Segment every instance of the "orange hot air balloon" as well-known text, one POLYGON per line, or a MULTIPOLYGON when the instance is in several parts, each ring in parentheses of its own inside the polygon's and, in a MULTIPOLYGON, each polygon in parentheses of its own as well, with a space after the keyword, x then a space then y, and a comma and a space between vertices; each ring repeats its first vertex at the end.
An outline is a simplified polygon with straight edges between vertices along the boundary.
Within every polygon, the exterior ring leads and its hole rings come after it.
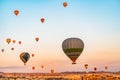
POLYGON ((16 16, 20 13, 19 12, 18 10, 15 10, 14 13, 16 16))
POLYGON ((51 69, 51 74, 54 74, 54 69, 51 69))
POLYGON ((12 41, 11 40, 10 38, 7 38, 6 41, 8 44, 12 41))
POLYGON ((11 48, 12 52, 14 49, 15 48, 11 48))
POLYGON ((43 24, 45 20, 44 18, 43 18, 40 19, 43 24))
POLYGON ((39 40, 39 38, 37 37, 35 39, 37 43, 39 40))
POLYGON ((67 6, 67 2, 64 2, 63 5, 66 9, 67 6))
POLYGON ((42 70, 44 67, 44 65, 41 65, 42 70))
POLYGON ((11 41, 14 43, 17 41, 15 40, 11 41))
POLYGON ((17 42, 20 44, 23 42, 19 41, 17 42))
POLYGON ((34 54, 32 54, 32 57, 34 57, 34 54))
POLYGON ((108 66, 105 66, 106 71, 108 68, 108 66))
POLYGON ((33 65, 32 70, 35 70, 35 67, 33 65))
POLYGON ((1 49, 2 52, 4 52, 4 49, 1 49))

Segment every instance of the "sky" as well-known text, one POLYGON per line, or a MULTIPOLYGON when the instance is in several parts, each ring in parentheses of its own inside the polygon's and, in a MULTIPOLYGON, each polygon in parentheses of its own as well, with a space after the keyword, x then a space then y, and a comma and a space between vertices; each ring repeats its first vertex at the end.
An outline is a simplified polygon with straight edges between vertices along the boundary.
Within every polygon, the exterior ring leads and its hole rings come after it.
POLYGON ((105 71, 104 66, 108 66, 108 70, 106 71, 120 71, 120 16, 120 1, 118 0, 0 0, 0 50, 4 49, 6 51, 2 52, 0 51, 0 72, 50 72, 51 68, 55 70, 55 72, 76 71, 85 71, 84 64, 88 64, 89 66, 88 70, 93 72, 93 68, 96 67, 98 68, 98 71, 105 71), (66 39, 72 37, 77 37, 84 41, 84 49, 83 51, 77 60, 75 65, 72 65, 70 60, 65 54, 62 49, 62 42, 66 39), (31 56, 25 67, 22 61, 21 62, 19 55, 23 52, 28 52, 30 55, 34 53, 36 55, 33 57, 31 56), (13 40, 14 38, 17 42, 15 44, 11 43, 8 45, 6 42, 6 38, 10 38, 13 40), (14 10, 19 10, 19 12, 18 16, 14 15, 14 10), (67 2, 68 6, 65 8, 63 6, 63 2, 67 2), (43 23, 42 24, 40 20, 41 18, 45 18, 45 22, 43 23), (35 37, 39 37, 39 42, 35 42, 35 37), (18 43, 19 40, 23 42, 20 46, 18 43), (33 71, 31 67, 34 66, 37 68, 33 71), (41 69, 41 65, 45 65, 44 69, 41 69), (16 50, 12 51, 11 50, 12 46, 16 50))

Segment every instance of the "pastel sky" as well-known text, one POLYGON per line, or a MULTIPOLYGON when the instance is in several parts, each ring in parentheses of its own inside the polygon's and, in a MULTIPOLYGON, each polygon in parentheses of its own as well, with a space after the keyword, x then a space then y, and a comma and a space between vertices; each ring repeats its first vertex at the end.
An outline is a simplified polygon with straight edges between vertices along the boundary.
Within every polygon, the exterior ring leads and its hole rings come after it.
POLYGON ((0 51, 0 72, 50 72, 50 69, 54 69, 56 72, 73 71, 85 71, 84 64, 88 63, 89 67, 89 70, 93 71, 93 67, 97 67, 99 72, 100 71, 104 70, 104 66, 108 65, 108 71, 120 71, 120 0, 0 0, 0 50, 3 49, 5 50, 4 53, 0 51), (70 60, 64 53, 62 49, 62 42, 66 39, 71 37, 77 37, 83 40, 83 41, 85 45, 84 50, 77 60, 76 65, 72 65, 70 60), (23 52, 29 52, 30 56, 33 52, 35 55, 35 57, 31 57, 26 66, 24 66, 23 62, 20 60, 19 55, 23 52), (18 43, 14 44, 12 42, 9 46, 6 42, 6 38, 11 38, 12 40, 14 39, 17 41, 21 40, 23 44, 19 45, 18 43), (15 17, 14 10, 19 10, 19 15, 15 17), (43 24, 39 21, 43 17, 45 18, 45 22, 43 24), (67 2, 68 6, 65 8, 63 6, 63 2, 67 2), (39 42, 34 41, 35 37, 39 37, 40 38, 39 42), (39 68, 42 64, 46 67, 43 69, 39 68), (33 66, 37 67, 34 71, 30 68, 33 66), (14 51, 10 51, 13 46, 15 49, 14 51))

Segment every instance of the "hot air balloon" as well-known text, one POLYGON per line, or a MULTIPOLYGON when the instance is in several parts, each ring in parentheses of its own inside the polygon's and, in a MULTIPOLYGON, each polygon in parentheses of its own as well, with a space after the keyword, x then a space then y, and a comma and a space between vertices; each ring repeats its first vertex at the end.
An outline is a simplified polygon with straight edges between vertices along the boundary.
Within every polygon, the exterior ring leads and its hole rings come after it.
POLYGON ((37 43, 39 40, 39 38, 37 37, 35 39, 37 43))
POLYGON ((64 2, 63 5, 66 9, 67 6, 67 2, 64 2))
POLYGON ((28 60, 29 60, 30 56, 28 52, 23 52, 20 54, 20 58, 23 62, 25 66, 28 60))
POLYGON ((4 49, 1 49, 2 52, 4 52, 4 49))
POLYGON ((32 54, 32 57, 34 57, 34 54, 32 54))
POLYGON ((83 50, 84 46, 84 44, 82 40, 78 38, 69 38, 65 40, 64 40, 62 44, 62 47, 64 52, 70 59, 73 63, 71 64, 76 64, 76 61, 78 57, 79 57, 83 50))
POLYGON ((95 66, 94 68, 95 72, 97 69, 95 66))
POLYGON ((18 10, 14 10, 14 14, 17 16, 19 13, 19 11, 18 10))
POLYGON ((17 41, 15 40, 11 41, 14 43, 17 41))
POLYGON ((88 64, 86 64, 84 65, 85 69, 88 69, 88 64))
POLYGON ((44 67, 44 65, 41 65, 42 70, 44 67))
POLYGON ((32 70, 35 70, 35 67, 33 65, 32 70))
POLYGON ((18 41, 19 45, 23 42, 19 41, 18 41))
POLYGON ((12 52, 14 49, 15 48, 11 48, 12 52))
POLYGON ((40 19, 43 24, 45 20, 44 18, 43 18, 40 19))
POLYGON ((106 71, 108 68, 108 66, 105 66, 106 71))
POLYGON ((10 38, 7 38, 6 41, 8 44, 12 41, 11 40, 10 38))
POLYGON ((54 69, 51 69, 51 74, 54 74, 54 69))

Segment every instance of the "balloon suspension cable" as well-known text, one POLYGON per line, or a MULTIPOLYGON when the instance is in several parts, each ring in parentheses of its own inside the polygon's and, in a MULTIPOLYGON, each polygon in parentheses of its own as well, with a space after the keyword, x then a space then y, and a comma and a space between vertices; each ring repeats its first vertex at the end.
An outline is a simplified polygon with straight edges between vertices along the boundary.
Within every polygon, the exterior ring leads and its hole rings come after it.
POLYGON ((26 66, 26 63, 24 63, 24 66, 26 66))

